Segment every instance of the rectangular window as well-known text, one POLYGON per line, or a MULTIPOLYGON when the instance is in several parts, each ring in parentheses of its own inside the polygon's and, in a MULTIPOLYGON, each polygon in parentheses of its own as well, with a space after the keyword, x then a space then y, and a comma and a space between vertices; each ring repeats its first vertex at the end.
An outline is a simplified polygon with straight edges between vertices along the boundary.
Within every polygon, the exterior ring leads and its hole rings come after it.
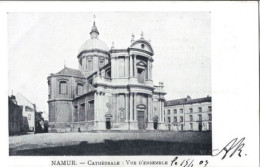
POLYGON ((174 121, 176 124, 177 120, 177 117, 174 117, 174 121))
POLYGON ((77 122, 78 122, 78 107, 76 106, 74 106, 74 121, 77 122))
POLYGON ((198 108, 199 112, 202 112, 202 107, 200 107, 198 108))
POLYGON ((77 87, 77 95, 81 95, 83 92, 83 85, 82 84, 78 84, 77 87))
POLYGON ((202 115, 200 114, 198 115, 199 121, 202 121, 202 115))
POLYGON ((193 121, 193 116, 191 115, 189 115, 190 121, 193 121))
POLYGON ((28 114, 28 120, 31 120, 31 114, 28 114))
POLYGON ((208 120, 211 121, 212 119, 212 115, 210 114, 208 114, 208 120))
POLYGON ((177 109, 174 109, 174 114, 177 114, 177 109))
POLYGON ((193 114, 193 109, 192 108, 189 109, 191 114, 192 112, 193 114))
POLYGON ((92 59, 88 59, 87 62, 87 69, 88 71, 92 71, 93 70, 93 66, 92 59))
POLYGON ((183 108, 181 108, 180 111, 180 113, 183 113, 183 108))
POLYGON ((210 106, 208 106, 208 111, 211 112, 212 111, 212 107, 210 106))
POLYGON ((168 110, 168 115, 170 115, 170 110, 168 110))
POLYGON ((193 123, 190 123, 190 130, 193 130, 193 123))
POLYGON ((183 124, 181 124, 181 131, 183 131, 183 124))
POLYGON ((77 116, 79 116, 78 121, 85 121, 85 103, 84 103, 80 104, 80 106, 79 115, 77 116))
POLYGON ((171 121, 170 117, 166 118, 168 119, 168 123, 172 122, 171 121))
POLYGON ((87 103, 89 103, 88 107, 89 105, 89 109, 93 109, 94 107, 94 100, 92 100, 87 103))
POLYGON ((209 130, 211 131, 212 129, 212 123, 209 123, 208 126, 209 126, 208 129, 209 130))
POLYGON ((60 84, 60 94, 66 94, 67 92, 67 85, 65 81, 61 81, 60 84))
POLYGON ((125 64, 124 59, 120 58, 122 59, 119 59, 119 77, 124 77, 125 69, 125 64))
POLYGON ((180 122, 183 122, 183 116, 180 116, 180 122))
POLYGON ((83 103, 79 106, 82 108, 79 109, 84 110, 85 110, 85 103, 83 103))

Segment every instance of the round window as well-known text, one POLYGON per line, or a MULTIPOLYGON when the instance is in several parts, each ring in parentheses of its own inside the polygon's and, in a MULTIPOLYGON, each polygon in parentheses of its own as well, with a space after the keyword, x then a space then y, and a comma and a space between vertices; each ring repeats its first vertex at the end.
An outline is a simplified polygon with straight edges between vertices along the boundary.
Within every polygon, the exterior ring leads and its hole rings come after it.
POLYGON ((142 50, 145 46, 144 44, 141 44, 141 45, 142 50))

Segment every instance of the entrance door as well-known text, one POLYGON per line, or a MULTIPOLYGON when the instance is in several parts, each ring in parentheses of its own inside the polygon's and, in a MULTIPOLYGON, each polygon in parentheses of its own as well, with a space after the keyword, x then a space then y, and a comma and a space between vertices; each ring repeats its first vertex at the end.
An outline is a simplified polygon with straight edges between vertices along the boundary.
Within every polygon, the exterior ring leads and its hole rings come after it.
POLYGON ((154 122, 154 129, 156 130, 158 127, 158 122, 154 122))
POLYGON ((106 118, 106 129, 111 129, 111 123, 110 118, 106 118))
POLYGON ((199 123, 198 127, 199 131, 202 131, 202 123, 199 123))
POLYGON ((153 119, 154 123, 153 125, 155 130, 158 128, 158 117, 156 115, 153 119))
POLYGON ((138 128, 141 129, 145 129, 144 118, 144 111, 138 111, 137 120, 138 118, 138 128))

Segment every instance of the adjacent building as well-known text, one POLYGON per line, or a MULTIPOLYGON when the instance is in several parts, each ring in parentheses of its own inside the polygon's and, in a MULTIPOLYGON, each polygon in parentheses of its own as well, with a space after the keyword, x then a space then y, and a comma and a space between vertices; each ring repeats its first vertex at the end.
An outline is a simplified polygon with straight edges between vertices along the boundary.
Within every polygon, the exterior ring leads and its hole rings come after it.
POLYGON ((17 93, 16 96, 17 104, 21 106, 22 106, 22 110, 23 116, 29 127, 29 131, 33 132, 35 129, 35 119, 36 105, 31 102, 20 93, 17 93))
POLYGON ((202 98, 193 99, 189 96, 187 96, 187 98, 178 99, 174 100, 166 101, 164 110, 165 116, 164 118, 167 125, 168 130, 181 131, 211 131, 212 129, 212 108, 211 97, 209 96, 202 98))
POLYGON ((79 68, 75 69, 65 67, 60 71, 47 77, 49 90, 48 96, 49 114, 49 130, 56 132, 84 131, 93 130, 102 130, 111 129, 113 130, 162 129, 166 128, 164 121, 164 97, 165 93, 162 82, 158 86, 154 86, 153 81, 152 74, 154 59, 154 52, 150 42, 144 39, 142 33, 140 39, 135 40, 133 35, 128 48, 116 49, 113 45, 110 49, 103 41, 99 39, 99 32, 94 21, 90 34, 90 38, 82 46, 77 56, 79 68))
POLYGON ((9 122, 8 120, 9 126, 9 135, 13 135, 18 134, 22 132, 27 132, 24 130, 23 119, 22 110, 22 106, 17 105, 17 102, 15 96, 12 95, 11 97, 8 97, 8 110, 9 122))

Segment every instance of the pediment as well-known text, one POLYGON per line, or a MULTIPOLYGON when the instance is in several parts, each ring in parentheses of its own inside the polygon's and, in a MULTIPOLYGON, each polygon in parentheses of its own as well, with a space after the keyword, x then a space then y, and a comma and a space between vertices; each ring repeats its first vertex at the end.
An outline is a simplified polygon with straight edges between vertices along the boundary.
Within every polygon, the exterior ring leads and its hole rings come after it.
POLYGON ((131 48, 138 49, 139 50, 143 50, 152 54, 153 54, 153 50, 150 44, 150 43, 145 40, 138 40, 134 42, 133 42, 130 47, 131 48))
POLYGON ((138 107, 136 108, 141 109, 146 109, 146 105, 144 104, 140 104, 136 106, 138 107))
POLYGON ((141 62, 137 63, 137 67, 138 66, 146 67, 147 66, 145 62, 143 61, 139 61, 141 62))

